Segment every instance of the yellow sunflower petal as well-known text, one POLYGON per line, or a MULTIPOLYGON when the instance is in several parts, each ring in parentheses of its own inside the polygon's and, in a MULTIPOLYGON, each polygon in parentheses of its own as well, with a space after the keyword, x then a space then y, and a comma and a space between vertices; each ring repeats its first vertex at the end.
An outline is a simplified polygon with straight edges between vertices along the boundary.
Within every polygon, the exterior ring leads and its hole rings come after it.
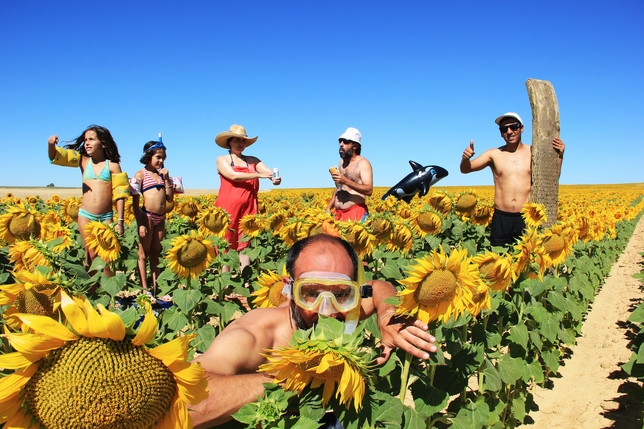
POLYGON ((196 336, 193 334, 179 337, 169 342, 149 350, 148 353, 152 356, 162 361, 167 366, 178 360, 186 359, 187 357, 188 343, 196 336))
POLYGON ((31 429, 39 427, 37 426, 33 426, 31 422, 32 417, 29 413, 25 413, 24 411, 20 411, 14 415, 9 417, 6 421, 3 427, 6 429, 31 429))
POLYGON ((185 403, 177 397, 176 395, 170 408, 170 412, 165 415, 163 419, 158 422, 156 427, 159 429, 165 429, 186 428, 191 429, 193 426, 192 421, 185 403))
POLYGON ((0 355, 0 368, 9 369, 16 369, 25 368, 37 361, 48 353, 48 350, 40 353, 34 353, 28 354, 17 352, 8 353, 0 355))
POLYGON ((0 403, 6 403, 6 401, 14 397, 18 396, 21 390, 38 368, 39 364, 37 363, 31 365, 28 367, 17 371, 12 374, 0 379, 0 403))
POLYGON ((36 334, 4 334, 13 348, 22 353, 33 354, 45 352, 62 347, 65 343, 65 341, 44 335, 36 334))
POLYGON ((107 338, 109 337, 107 327, 105 321, 98 313, 93 307, 91 303, 87 299, 83 298, 81 301, 87 318, 87 324, 89 329, 89 333, 88 337, 107 338))
POLYGON ((72 328, 79 334, 86 337, 91 337, 89 328, 85 314, 75 301, 71 298, 63 291, 61 294, 61 308, 72 328))
POLYGON ((144 306, 146 310, 143 322, 142 322, 136 335, 132 340, 132 344, 139 346, 145 344, 151 340, 155 335, 157 331, 157 320, 152 311, 151 305, 148 302, 144 302, 144 306))
POLYGON ((33 314, 19 313, 14 316, 19 318, 22 322, 39 333, 65 341, 73 341, 78 339, 78 337, 70 331, 66 327, 50 317, 33 314))
POLYGON ((327 405, 333 394, 335 391, 335 382, 331 381, 332 380, 327 380, 324 385, 323 392, 323 405, 327 405))
POLYGON ((106 310, 102 304, 98 304, 97 307, 100 313, 100 315, 105 325, 106 333, 107 337, 115 341, 120 341, 124 338, 126 333, 124 324, 121 318, 115 313, 106 310))
MULTIPOLYGON (((22 406, 21 401, 10 401, 6 404, 0 404, 0 423, 6 422, 10 417, 14 417, 19 413, 22 406)), ((22 411, 21 414, 25 414, 22 411)))

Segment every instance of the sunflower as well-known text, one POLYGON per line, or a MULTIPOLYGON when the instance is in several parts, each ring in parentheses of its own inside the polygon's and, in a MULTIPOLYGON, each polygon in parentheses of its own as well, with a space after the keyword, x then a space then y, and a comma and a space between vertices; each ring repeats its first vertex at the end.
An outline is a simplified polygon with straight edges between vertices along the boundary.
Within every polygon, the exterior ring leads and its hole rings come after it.
POLYGON ((282 293, 284 288, 283 277, 270 270, 269 271, 260 275, 256 283, 260 288, 254 291, 251 296, 255 297, 253 301, 253 307, 266 308, 277 307, 289 299, 282 293))
POLYGON ((171 241, 172 248, 166 253, 166 260, 170 269, 181 278, 197 277, 210 266, 215 256, 215 250, 209 240, 205 240, 202 236, 191 230, 190 234, 178 236, 171 241))
POLYGON ((476 194, 472 191, 468 191, 460 194, 457 199, 456 204, 456 210, 459 214, 464 215, 468 215, 475 209, 477 202, 477 198, 476 194))
POLYGON ((240 219, 239 226, 240 230, 245 236, 252 237, 257 237, 263 229, 262 215, 249 214, 244 216, 240 219))
POLYGON ((453 204, 451 198, 444 192, 438 191, 440 192, 435 192, 428 198, 428 202, 436 211, 445 215, 452 210, 453 204))
POLYGON ((546 230, 539 236, 538 246, 543 246, 544 252, 545 264, 548 266, 557 266, 564 262, 567 257, 572 253, 574 243, 572 239, 572 228, 561 223, 556 223, 546 230))
POLYGON ((49 224, 50 226, 57 225, 58 225, 62 223, 62 218, 60 214, 56 211, 49 209, 41 218, 41 226, 46 226, 44 225, 49 224))
POLYGON ((9 261, 13 266, 13 271, 18 271, 23 270, 32 271, 38 266, 51 266, 49 258, 50 254, 47 250, 45 245, 40 240, 33 240, 25 241, 19 240, 9 247, 9 261))
POLYGON ((270 216, 268 219, 268 228, 272 231, 274 235, 277 235, 281 227, 285 224, 288 219, 287 215, 282 211, 278 211, 270 216))
POLYGON ((416 233, 423 238, 428 234, 435 235, 441 232, 442 226, 442 218, 437 212, 432 209, 420 211, 412 220, 412 225, 416 233))
POLYGON ((80 208, 81 202, 79 198, 75 197, 71 197, 62 201, 63 215, 64 218, 67 223, 76 222, 78 217, 78 213, 80 208))
POLYGON ((413 235, 411 230, 406 224, 402 223, 397 223, 393 226, 393 230, 390 236, 389 242, 388 242, 386 247, 388 251, 394 251, 399 250, 403 255, 410 252, 413 246, 413 235))
POLYGON ((477 255, 472 258, 472 262, 479 266, 480 279, 492 289, 498 291, 503 291, 507 290, 514 276, 511 261, 504 257, 494 252, 488 251, 484 253, 477 255))
POLYGON ((368 225, 372 230, 374 235, 379 243, 386 243, 388 240, 393 230, 393 225, 391 221, 387 216, 383 215, 376 215, 368 217, 368 225))
POLYGON ((285 382, 286 390, 301 393, 307 385, 312 389, 322 387, 322 403, 325 407, 334 395, 337 400, 348 409, 352 400, 355 411, 360 410, 365 392, 365 377, 370 375, 372 355, 360 347, 364 333, 359 329, 352 334, 344 334, 344 324, 334 319, 321 316, 316 327, 306 330, 299 330, 295 332, 288 346, 266 351, 267 363, 260 366, 258 371, 273 375, 276 383, 285 382))
POLYGON ((547 221, 546 211, 544 205, 539 203, 530 202, 523 205, 521 213, 527 226, 537 228, 547 221))
POLYGON ((100 258, 106 262, 113 262, 117 260, 121 253, 121 246, 117 235, 112 226, 96 221, 91 221, 86 224, 84 229, 86 236, 85 243, 88 249, 94 251, 100 258))
POLYGON ((341 222, 341 229, 343 233, 343 238, 350 243, 360 258, 364 259, 364 257, 373 253, 376 240, 375 236, 371 233, 363 222, 349 221, 347 222, 341 222))
POLYGON ((54 194, 45 202, 49 205, 52 205, 59 204, 61 200, 60 196, 58 194, 54 194))
POLYGON ((229 214, 224 209, 217 207, 212 207, 201 211, 197 219, 197 225, 199 226, 199 230, 204 236, 213 235, 223 238, 227 232, 230 224, 229 214))
POLYGON ((480 282, 477 291, 473 294, 472 298, 473 304, 466 310, 471 314, 477 316, 482 310, 490 310, 492 307, 490 293, 490 289, 484 282, 480 282))
POLYGON ((474 210, 471 215, 471 222, 476 225, 488 226, 490 224, 492 216, 492 209, 487 206, 477 206, 474 210))
POLYGON ((59 288, 59 284, 56 278, 44 274, 38 270, 31 271, 23 270, 19 270, 13 274, 16 283, 0 286, 0 306, 10 306, 3 313, 3 317, 8 320, 9 325, 16 329, 20 329, 20 323, 14 323, 14 319, 9 317, 17 313, 23 313, 36 314, 50 317, 54 315, 58 307, 59 302, 56 295, 59 288))
POLYGON ((302 218, 290 218, 285 225, 283 225, 279 232, 279 236, 286 245, 291 246, 296 242, 309 236, 309 232, 313 225, 302 218))
POLYGON ((0 393, 0 422, 5 422, 5 427, 62 429, 71 428, 138 428, 193 427, 186 403, 197 404, 208 396, 207 381, 200 365, 187 362, 187 345, 194 336, 179 337, 168 343, 149 350, 145 346, 156 334, 157 322, 148 301, 140 301, 146 313, 137 334, 131 339, 126 336, 126 327, 118 315, 107 310, 99 303, 98 311, 84 298, 71 298, 61 291, 61 308, 69 325, 64 325, 49 317, 23 313, 14 315, 33 331, 28 333, 11 333, 3 335, 16 351, 0 355, 0 367, 17 371, 3 378, 0 393))
POLYGON ((29 208, 24 203, 22 207, 17 206, 9 207, 5 214, 0 215, 0 239, 10 244, 14 243, 17 240, 28 240, 31 238, 37 238, 40 236, 41 228, 39 220, 40 215, 37 211, 29 208))
POLYGON ((59 224, 53 225, 47 225, 47 228, 45 228, 43 240, 46 243, 53 240, 57 239, 61 239, 60 244, 55 245, 52 250, 55 253, 59 253, 65 250, 69 250, 74 244, 73 234, 71 230, 66 226, 59 224))
POLYGON ((190 218, 193 219, 198 215, 199 211, 199 206, 197 201, 192 199, 188 199, 190 200, 183 201, 180 206, 180 210, 181 214, 190 218))
POLYGON ((452 317, 457 320, 462 313, 473 306, 473 296, 477 292, 481 281, 479 275, 477 267, 467 255, 467 249, 453 249, 448 257, 441 246, 439 253, 432 249, 431 254, 416 260, 417 264, 411 267, 408 273, 408 277, 398 282, 407 287, 397 295, 403 298, 397 308, 397 314, 411 314, 426 323, 440 319, 446 322, 452 317))
POLYGON ((535 248, 537 247, 537 234, 536 229, 527 227, 522 234, 514 248, 512 270, 514 274, 512 281, 516 281, 519 276, 525 271, 534 255, 535 248))
POLYGON ((591 227, 590 221, 586 217, 582 216, 575 217, 575 226, 577 229, 577 235, 579 239, 586 243, 592 240, 591 227))
POLYGON ((412 211, 407 204, 406 206, 400 206, 397 211, 398 216, 403 219, 409 219, 412 215, 412 211))

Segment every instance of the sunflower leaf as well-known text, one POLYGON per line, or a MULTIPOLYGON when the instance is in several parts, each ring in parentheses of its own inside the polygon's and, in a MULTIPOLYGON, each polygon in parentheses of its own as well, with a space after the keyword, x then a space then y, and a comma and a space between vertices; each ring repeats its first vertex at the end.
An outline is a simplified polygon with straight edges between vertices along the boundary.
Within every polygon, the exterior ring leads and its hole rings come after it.
POLYGON ((201 299, 202 295, 200 291, 192 289, 189 290, 185 289, 176 289, 173 294, 173 303, 174 301, 184 314, 188 314, 194 309, 201 299))
POLYGON ((103 276, 100 281, 101 287, 104 291, 108 293, 112 298, 118 293, 125 288, 126 281, 126 277, 124 273, 117 273, 116 275, 109 277, 103 276))
POLYGON ((212 325, 204 325, 197 330, 197 336, 196 340, 197 344, 197 350, 202 353, 205 352, 215 338, 216 332, 212 325))

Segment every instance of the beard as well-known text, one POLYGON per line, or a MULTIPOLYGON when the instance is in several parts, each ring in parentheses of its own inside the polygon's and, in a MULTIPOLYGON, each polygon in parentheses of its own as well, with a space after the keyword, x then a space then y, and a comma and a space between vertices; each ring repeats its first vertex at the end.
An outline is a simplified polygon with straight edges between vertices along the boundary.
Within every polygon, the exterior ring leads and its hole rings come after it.
POLYGON ((349 160, 353 157, 354 153, 353 147, 345 151, 344 149, 340 149, 339 152, 340 157, 345 160, 349 160))

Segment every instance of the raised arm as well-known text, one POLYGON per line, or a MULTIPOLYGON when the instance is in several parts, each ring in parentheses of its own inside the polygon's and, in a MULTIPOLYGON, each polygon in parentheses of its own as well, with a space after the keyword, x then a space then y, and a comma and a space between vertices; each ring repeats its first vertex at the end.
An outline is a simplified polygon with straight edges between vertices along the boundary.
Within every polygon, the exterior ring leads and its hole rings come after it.
POLYGON ((475 141, 471 140, 469 145, 464 151, 462 155, 462 159, 460 165, 460 171, 465 174, 476 171, 479 171, 491 165, 492 161, 492 157, 490 155, 490 150, 486 151, 480 156, 476 158, 472 159, 475 153, 474 150, 474 142, 475 141))
POLYGON ((53 135, 49 137, 48 142, 48 155, 50 160, 54 160, 54 159, 56 155, 56 144, 57 146, 59 140, 58 135, 53 135))

